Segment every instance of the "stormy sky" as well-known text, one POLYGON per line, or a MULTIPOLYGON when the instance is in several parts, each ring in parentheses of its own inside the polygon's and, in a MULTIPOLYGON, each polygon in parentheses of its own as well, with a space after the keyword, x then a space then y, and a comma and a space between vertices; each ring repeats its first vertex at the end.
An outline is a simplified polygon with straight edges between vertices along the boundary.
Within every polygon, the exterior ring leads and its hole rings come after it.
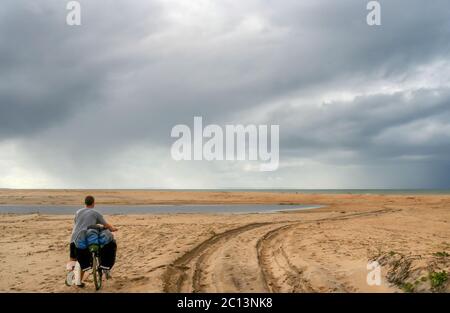
POLYGON ((191 0, 80 0, 82 26, 66 26, 66 0, 3 0, 0 9, 0 188, 450 188, 450 2, 446 0, 381 0, 381 26, 367 26, 366 0, 280 0, 191 0), (172 127, 178 124, 193 125, 194 116, 202 116, 205 124, 280 124, 280 166, 276 172, 258 172, 250 161, 174 161, 170 155, 172 127))

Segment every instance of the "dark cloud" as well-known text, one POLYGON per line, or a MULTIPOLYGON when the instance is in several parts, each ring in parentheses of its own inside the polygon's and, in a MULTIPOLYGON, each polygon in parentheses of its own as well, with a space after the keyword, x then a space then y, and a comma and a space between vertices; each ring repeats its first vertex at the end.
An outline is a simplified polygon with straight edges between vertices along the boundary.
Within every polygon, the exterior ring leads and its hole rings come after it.
MULTIPOLYGON (((247 187, 380 187, 412 187, 410 173, 417 171, 422 179, 415 186, 450 187, 450 181, 441 173, 448 170, 449 135, 450 65, 449 53, 450 7, 447 1, 382 1, 382 27, 366 26, 366 2, 358 0, 334 1, 208 1, 189 2, 183 1, 82 1, 82 27, 65 26, 65 2, 48 0, 36 2, 6 0, 0 9, 0 156, 3 148, 4 171, 14 163, 16 168, 44 173, 46 183, 23 179, 23 186, 130 187, 247 187), (170 130, 176 123, 192 124, 194 115, 202 115, 207 123, 278 123, 281 130, 281 169, 275 173, 255 173, 238 164, 206 163, 174 163, 170 158, 170 130), (95 178, 85 178, 94 169, 97 173, 95 178), (9 154, 15 161, 6 161, 9 154)), ((8 172, 0 184, 20 186, 21 174, 8 172)))

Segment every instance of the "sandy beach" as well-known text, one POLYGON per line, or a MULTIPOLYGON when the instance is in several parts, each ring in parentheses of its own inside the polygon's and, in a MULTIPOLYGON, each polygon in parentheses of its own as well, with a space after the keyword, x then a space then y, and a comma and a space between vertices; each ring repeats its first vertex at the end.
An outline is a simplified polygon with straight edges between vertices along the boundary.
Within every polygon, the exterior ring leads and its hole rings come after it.
MULTIPOLYGON (((0 190, 0 205, 81 205, 85 194, 93 194, 100 205, 187 204, 294 204, 323 205, 320 209, 295 212, 267 214, 170 214, 106 215, 107 220, 120 229, 115 235, 118 245, 117 261, 112 273, 113 279, 106 282, 101 292, 448 292, 450 288, 446 275, 450 269, 450 195, 394 195, 310 194, 251 192, 217 192, 117 190, 10 190, 0 190), (377 261, 381 266, 381 286, 367 284, 368 262, 377 261)), ((17 214, 0 214, 0 292, 94 292, 92 277, 87 277, 85 289, 64 286, 69 239, 73 221, 73 215, 17 214)))

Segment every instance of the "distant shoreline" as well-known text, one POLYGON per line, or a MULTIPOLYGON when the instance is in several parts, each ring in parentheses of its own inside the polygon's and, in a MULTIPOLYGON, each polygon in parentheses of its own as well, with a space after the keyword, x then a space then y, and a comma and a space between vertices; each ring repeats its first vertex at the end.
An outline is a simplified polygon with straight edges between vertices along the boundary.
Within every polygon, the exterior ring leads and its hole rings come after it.
POLYGON ((296 205, 300 204, 334 206, 338 203, 344 203, 352 199, 362 199, 378 201, 382 199, 392 198, 403 203, 414 203, 414 197, 437 197, 450 198, 450 193, 441 194, 425 193, 369 193, 342 193, 332 192, 324 190, 319 190, 307 192, 289 191, 268 191, 264 190, 254 191, 207 191, 197 190, 193 191, 179 190, 91 190, 69 189, 58 190, 54 189, 26 190, 11 189, 0 191, 0 205, 10 205, 63 206, 67 205, 82 206, 85 196, 89 194, 95 196, 98 206, 128 205, 132 206, 147 205, 205 205, 246 204, 257 205, 261 204, 274 205, 296 205))

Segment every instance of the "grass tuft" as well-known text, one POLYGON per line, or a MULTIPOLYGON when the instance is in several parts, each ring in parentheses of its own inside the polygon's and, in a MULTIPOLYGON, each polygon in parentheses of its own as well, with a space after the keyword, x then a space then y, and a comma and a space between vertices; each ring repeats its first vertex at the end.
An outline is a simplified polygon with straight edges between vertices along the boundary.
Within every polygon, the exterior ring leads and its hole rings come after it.
POLYGON ((431 272, 429 275, 430 282, 433 289, 441 289, 445 284, 448 280, 448 274, 446 271, 443 271, 439 272, 431 272))
POLYGON ((408 283, 403 283, 400 287, 404 292, 409 293, 413 293, 415 291, 415 287, 412 283, 406 282, 408 283))
POLYGON ((450 256, 447 252, 443 251, 444 252, 439 252, 433 253, 434 256, 443 258, 444 257, 448 257, 450 256))

